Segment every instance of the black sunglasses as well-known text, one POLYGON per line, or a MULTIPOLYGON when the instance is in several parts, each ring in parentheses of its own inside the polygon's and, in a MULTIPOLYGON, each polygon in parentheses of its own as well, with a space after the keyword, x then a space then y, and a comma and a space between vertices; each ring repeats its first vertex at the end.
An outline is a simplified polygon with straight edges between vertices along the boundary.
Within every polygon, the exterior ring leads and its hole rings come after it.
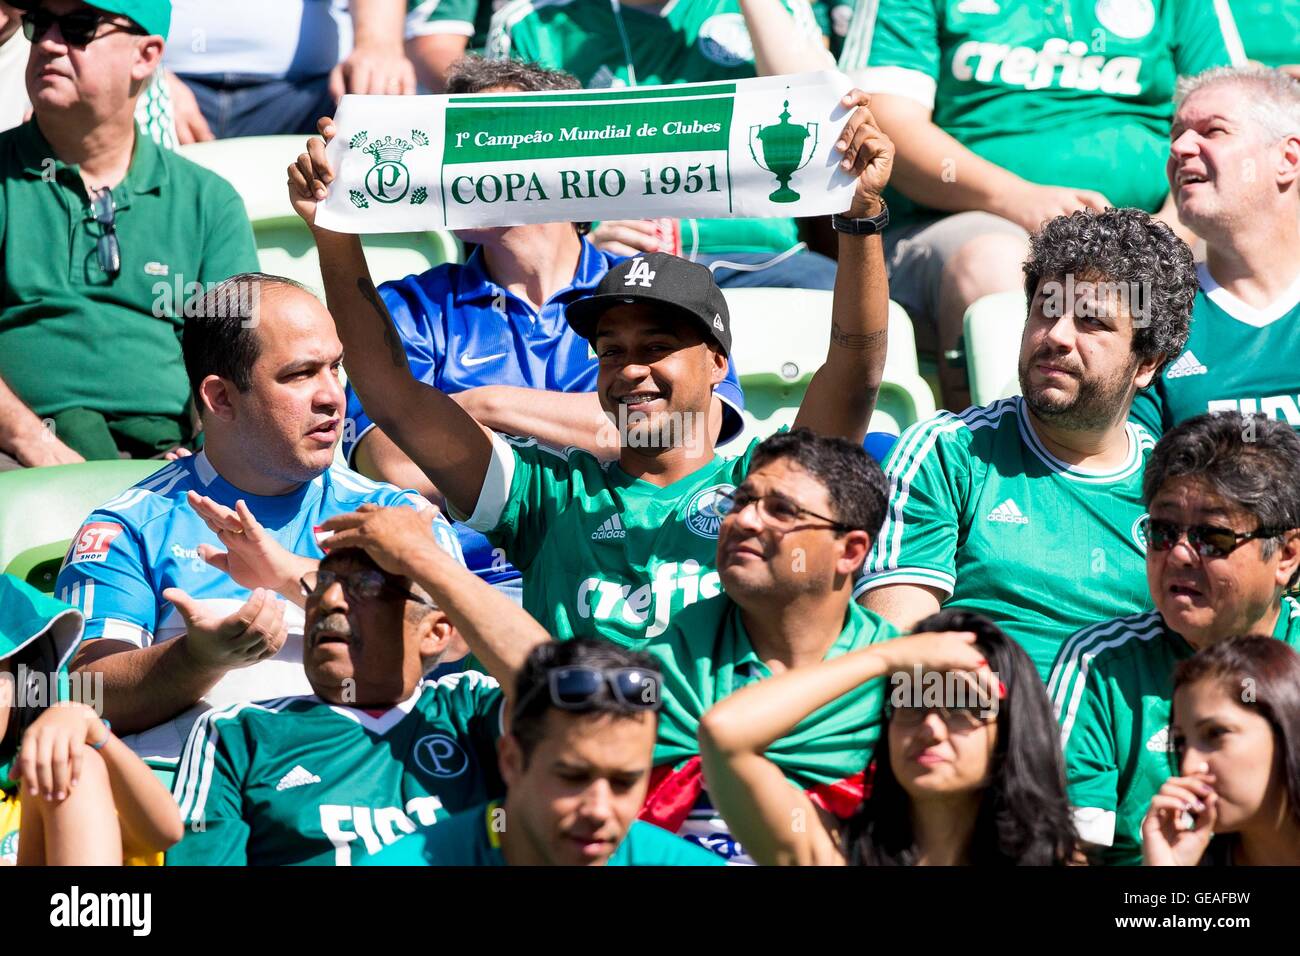
POLYGON ((22 13, 21 19, 25 38, 32 43, 39 42, 53 25, 58 24, 62 38, 70 45, 83 48, 99 36, 108 35, 97 33, 101 24, 106 24, 120 31, 138 35, 148 35, 144 29, 133 24, 111 20, 102 13, 92 10, 77 10, 60 16, 42 8, 22 13))
POLYGON ((115 204, 111 190, 107 186, 95 192, 91 208, 92 217, 103 229, 97 240, 97 255, 100 268, 112 279, 121 272, 121 261, 120 248, 115 229, 115 204))
POLYGON ((627 707, 636 710, 658 710, 661 699, 660 689, 662 678, 658 672, 642 668, 626 667, 603 669, 581 665, 573 665, 554 668, 548 672, 546 684, 537 684, 516 703, 515 711, 519 712, 545 687, 549 692, 551 703, 558 708, 568 710, 584 710, 608 687, 615 700, 627 707))
POLYGON ((1156 551, 1171 551, 1185 534, 1189 545, 1197 554, 1206 557, 1224 557, 1250 540, 1273 538, 1284 534, 1289 528, 1261 528, 1251 532, 1237 532, 1229 528, 1210 525, 1182 526, 1176 523, 1146 516, 1142 521, 1149 548, 1156 551))

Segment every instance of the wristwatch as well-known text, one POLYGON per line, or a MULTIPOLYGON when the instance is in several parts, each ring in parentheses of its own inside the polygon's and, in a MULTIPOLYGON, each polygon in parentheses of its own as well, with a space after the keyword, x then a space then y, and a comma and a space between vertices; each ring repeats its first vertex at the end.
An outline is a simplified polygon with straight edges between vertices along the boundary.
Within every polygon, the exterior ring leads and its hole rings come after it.
POLYGON ((889 223, 889 211, 885 202, 881 199, 881 210, 877 215, 865 218, 850 218, 835 213, 832 217, 832 226, 835 231, 850 235, 863 236, 869 236, 881 233, 889 223))

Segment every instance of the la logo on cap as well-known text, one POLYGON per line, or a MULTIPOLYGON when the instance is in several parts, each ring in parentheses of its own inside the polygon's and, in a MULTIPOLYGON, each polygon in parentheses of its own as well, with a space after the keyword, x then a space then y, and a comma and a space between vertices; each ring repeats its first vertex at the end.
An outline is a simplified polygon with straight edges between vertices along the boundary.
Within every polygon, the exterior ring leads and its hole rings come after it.
POLYGON ((651 270, 647 261, 639 258, 634 261, 624 281, 625 286, 630 286, 638 284, 645 288, 650 288, 657 272, 651 270))

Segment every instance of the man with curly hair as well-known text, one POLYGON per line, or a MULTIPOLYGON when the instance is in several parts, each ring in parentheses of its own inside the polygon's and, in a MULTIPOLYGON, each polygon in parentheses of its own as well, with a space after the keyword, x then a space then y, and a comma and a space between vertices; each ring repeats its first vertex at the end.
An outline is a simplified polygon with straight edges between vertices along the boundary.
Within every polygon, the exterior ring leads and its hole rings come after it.
POLYGON ((1155 441, 1146 429, 1127 420, 1134 397, 1185 344, 1197 281, 1190 250, 1168 227, 1137 209, 1110 209, 1099 213, 1086 210, 1049 220, 1034 238, 1024 268, 1028 315, 1020 346, 1018 369, 1022 395, 956 413, 944 411, 904 432, 885 464, 891 487, 889 509, 856 591, 860 601, 905 631, 943 606, 960 606, 988 615, 1026 648, 1045 679, 1062 640, 1089 622, 1147 609, 1141 481, 1144 463, 1155 441))

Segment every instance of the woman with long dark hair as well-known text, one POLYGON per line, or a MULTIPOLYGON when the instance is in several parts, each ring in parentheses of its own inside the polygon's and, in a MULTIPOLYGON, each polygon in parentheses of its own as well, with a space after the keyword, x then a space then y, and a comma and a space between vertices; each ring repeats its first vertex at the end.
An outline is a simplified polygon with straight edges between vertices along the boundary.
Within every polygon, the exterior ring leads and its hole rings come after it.
POLYGON ((700 722, 700 746, 704 772, 713 801, 749 854, 759 863, 819 865, 1060 865, 1070 863, 1078 845, 1066 797, 1057 725, 1038 673, 1025 651, 985 617, 964 611, 944 611, 918 622, 917 632, 754 684, 719 702, 700 722), (875 753, 870 793, 855 816, 844 825, 818 809, 763 756, 766 747, 828 703, 870 681, 889 677, 887 731, 875 753))
POLYGON ((1200 863, 1242 865, 1300 865, 1300 657, 1292 647, 1270 636, 1233 637, 1204 649, 1177 667, 1170 731, 1181 775, 1168 779, 1153 799, 1142 828, 1145 865, 1196 865, 1200 863))

